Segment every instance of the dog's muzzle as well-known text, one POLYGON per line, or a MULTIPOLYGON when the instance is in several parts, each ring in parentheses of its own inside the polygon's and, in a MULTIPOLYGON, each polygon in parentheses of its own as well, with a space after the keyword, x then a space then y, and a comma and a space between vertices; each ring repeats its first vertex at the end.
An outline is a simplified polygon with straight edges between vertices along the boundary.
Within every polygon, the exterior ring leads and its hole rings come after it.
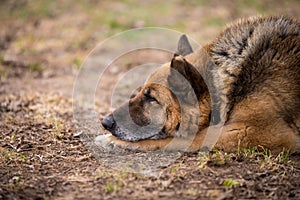
POLYGON ((138 126, 137 124, 132 125, 124 123, 123 125, 122 122, 120 126, 114 118, 113 114, 110 114, 101 121, 102 126, 107 130, 114 136, 122 140, 133 142, 141 140, 150 139, 159 139, 166 138, 167 134, 163 131, 162 130, 158 130, 155 126, 151 128, 151 127, 147 128, 138 126))

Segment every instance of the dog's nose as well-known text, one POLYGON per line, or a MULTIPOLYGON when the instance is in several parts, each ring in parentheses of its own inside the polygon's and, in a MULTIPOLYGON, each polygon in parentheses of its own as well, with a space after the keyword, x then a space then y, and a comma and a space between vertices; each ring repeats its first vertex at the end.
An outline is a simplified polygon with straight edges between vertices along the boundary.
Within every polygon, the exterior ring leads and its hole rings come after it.
POLYGON ((104 128, 108 130, 111 130, 115 127, 116 123, 114 119, 112 114, 104 118, 101 122, 104 128))

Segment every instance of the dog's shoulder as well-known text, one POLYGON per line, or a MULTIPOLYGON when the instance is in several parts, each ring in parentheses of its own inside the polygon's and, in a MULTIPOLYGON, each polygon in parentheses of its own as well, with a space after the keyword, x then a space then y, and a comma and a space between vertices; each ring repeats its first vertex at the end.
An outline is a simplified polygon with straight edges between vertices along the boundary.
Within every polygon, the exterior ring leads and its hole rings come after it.
MULTIPOLYGON (((217 72, 220 78, 217 82, 219 88, 222 88, 222 93, 225 94, 227 103, 229 103, 229 111, 236 104, 244 99, 250 94, 256 93, 256 95, 267 95, 265 91, 268 90, 275 95, 279 95, 283 93, 290 94, 289 100, 298 105, 299 96, 300 84, 300 67, 299 69, 300 62, 299 58, 300 54, 300 21, 283 16, 277 17, 255 17, 241 20, 228 26, 209 46, 210 56, 217 66, 217 72)), ((279 100, 284 102, 284 97, 279 100)))

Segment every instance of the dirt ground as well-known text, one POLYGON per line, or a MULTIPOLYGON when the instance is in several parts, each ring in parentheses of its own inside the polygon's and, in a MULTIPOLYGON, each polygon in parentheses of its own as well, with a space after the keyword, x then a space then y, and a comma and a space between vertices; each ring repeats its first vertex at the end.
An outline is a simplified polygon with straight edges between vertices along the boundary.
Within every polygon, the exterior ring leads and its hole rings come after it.
MULTIPOLYGON (((207 154, 199 153, 179 153, 177 159, 166 165, 157 165, 154 173, 134 173, 118 168, 113 159, 106 158, 80 138, 80 133, 73 117, 73 88, 82 63, 87 55, 98 43, 115 34, 128 29, 152 26, 174 29, 188 34, 202 44, 212 39, 228 23, 238 18, 259 14, 284 14, 299 18, 300 1, 296 0, 262 1, 233 0, 217 1, 184 1, 178 0, 162 2, 157 0, 145 1, 81 1, 59 0, 55 1, 3 0, 0 5, 0 163, 0 199, 300 199, 300 155, 288 155, 287 151, 275 156, 268 151, 260 152, 250 149, 231 154, 215 151, 207 154)), ((117 63, 103 80, 104 84, 102 91, 97 93, 95 107, 96 118, 100 119, 110 111, 109 91, 122 68, 128 69, 143 62, 150 57, 154 57, 160 61, 169 58, 155 53, 146 54, 142 53, 137 56, 131 56, 129 60, 117 63)), ((146 155, 139 152, 127 152, 125 158, 135 158, 146 155)))

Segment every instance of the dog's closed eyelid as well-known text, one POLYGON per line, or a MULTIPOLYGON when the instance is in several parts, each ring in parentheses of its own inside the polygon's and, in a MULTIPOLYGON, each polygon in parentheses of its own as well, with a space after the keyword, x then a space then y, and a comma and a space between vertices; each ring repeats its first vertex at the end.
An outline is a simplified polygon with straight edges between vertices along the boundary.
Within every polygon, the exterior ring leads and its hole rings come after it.
POLYGON ((149 102, 155 102, 159 104, 158 100, 154 97, 151 95, 151 89, 149 88, 147 88, 144 92, 145 99, 149 102))
POLYGON ((149 102, 157 102, 158 103, 157 99, 152 96, 148 94, 145 94, 145 99, 149 102))
POLYGON ((150 102, 154 102, 154 101, 158 102, 157 99, 148 94, 145 94, 146 100, 150 102))
POLYGON ((148 100, 151 102, 153 102, 160 103, 157 101, 158 100, 152 97, 148 100))

